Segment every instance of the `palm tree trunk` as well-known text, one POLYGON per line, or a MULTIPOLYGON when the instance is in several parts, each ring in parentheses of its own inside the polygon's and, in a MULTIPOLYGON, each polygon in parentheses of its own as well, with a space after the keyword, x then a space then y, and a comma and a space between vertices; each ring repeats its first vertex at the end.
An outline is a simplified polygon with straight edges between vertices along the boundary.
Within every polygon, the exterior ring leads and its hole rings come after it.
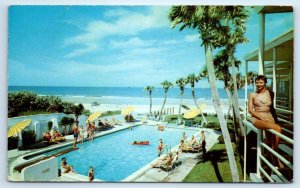
POLYGON ((162 113, 166 102, 167 96, 167 92, 165 92, 165 95, 163 104, 161 109, 160 112, 158 120, 160 120, 161 116, 162 113))
POLYGON ((233 55, 231 55, 230 60, 231 58, 232 70, 233 68, 232 75, 234 88, 233 91, 233 98, 232 103, 233 101, 233 107, 236 120, 237 123, 239 124, 242 135, 243 136, 245 136, 245 133, 241 118, 240 113, 238 101, 237 83, 236 76, 236 68, 234 64, 233 55))
MULTIPOLYGON (((195 106, 196 104, 197 109, 201 109, 200 108, 197 103, 195 96, 195 94, 194 87, 190 87, 192 88, 192 96, 194 100, 195 106)), ((202 110, 200 113, 201 113, 202 118, 205 123, 206 125, 207 123, 207 121, 204 115, 203 114, 202 110)))
POLYGON ((220 125, 223 135, 229 161, 232 178, 233 183, 234 182, 239 182, 239 176, 236 162, 232 145, 228 129, 226 124, 225 121, 224 115, 221 106, 219 96, 216 85, 216 80, 213 62, 212 48, 211 45, 205 44, 205 52, 207 69, 208 71, 209 81, 211 88, 212 95, 214 106, 215 109, 219 120, 220 125))
MULTIPOLYGON (((232 108, 232 103, 233 105, 232 100, 232 98, 228 87, 225 87, 225 90, 228 98, 229 104, 229 109, 226 116, 226 124, 228 121, 228 119, 230 111, 232 108)), ((238 144, 239 142, 239 140, 237 127, 235 123, 235 120, 233 124, 234 128, 235 140, 238 144)), ((235 119, 235 114, 233 113, 234 121, 235 119)))
POLYGON ((181 92, 180 96, 181 94, 181 96, 179 108, 178 117, 178 124, 181 124, 181 109, 183 97, 183 92, 181 92))
POLYGON ((150 92, 150 116, 152 113, 152 96, 150 92))
POLYGON ((196 101, 195 94, 194 87, 191 87, 192 92, 192 96, 195 104, 198 109, 199 109, 199 107, 196 101))

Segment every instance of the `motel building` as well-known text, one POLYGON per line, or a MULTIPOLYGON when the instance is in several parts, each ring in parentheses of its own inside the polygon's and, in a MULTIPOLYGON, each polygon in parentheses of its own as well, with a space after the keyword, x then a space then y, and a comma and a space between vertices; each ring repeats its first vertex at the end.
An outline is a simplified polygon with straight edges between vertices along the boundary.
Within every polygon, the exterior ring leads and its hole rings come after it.
POLYGON ((259 44, 258 49, 251 52, 244 57, 246 64, 246 74, 248 71, 249 64, 255 63, 259 66, 258 74, 266 75, 268 80, 267 87, 275 93, 274 100, 274 107, 275 107, 279 122, 283 129, 281 134, 273 130, 265 130, 280 137, 279 150, 275 151, 264 143, 265 136, 264 132, 255 128, 251 122, 251 115, 247 111, 247 103, 249 94, 247 85, 247 77, 246 79, 245 96, 246 106, 244 123, 247 134, 244 144, 244 167, 244 180, 246 180, 246 172, 249 175, 252 182, 263 182, 288 183, 293 181, 293 125, 293 66, 294 62, 293 58, 294 48, 294 30, 292 29, 284 33, 267 43, 265 41, 265 28, 266 24, 264 15, 269 14, 287 12, 293 12, 293 7, 274 7, 270 6, 266 7, 255 7, 256 10, 260 17, 259 30, 259 44), (272 161, 269 161, 266 157, 266 152, 270 152, 274 156, 280 159, 282 163, 286 166, 284 169, 279 169, 272 165, 272 161))

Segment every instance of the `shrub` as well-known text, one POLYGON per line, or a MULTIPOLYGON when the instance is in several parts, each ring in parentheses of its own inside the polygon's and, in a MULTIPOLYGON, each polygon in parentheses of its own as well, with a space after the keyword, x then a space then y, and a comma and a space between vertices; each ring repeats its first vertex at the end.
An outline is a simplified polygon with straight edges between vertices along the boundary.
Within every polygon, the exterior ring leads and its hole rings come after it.
POLYGON ((224 138, 222 134, 218 139, 219 143, 220 144, 224 144, 225 142, 224 143, 224 138))
POLYGON ((219 123, 215 122, 209 122, 202 127, 206 128, 210 128, 216 130, 220 130, 220 126, 219 123))
POLYGON ((8 150, 17 149, 18 147, 19 137, 9 137, 8 140, 8 150))
POLYGON ((30 145, 35 144, 36 139, 36 135, 34 130, 30 130, 28 131, 23 131, 22 134, 22 139, 23 147, 29 146, 30 145))
POLYGON ((54 122, 50 121, 48 123, 48 130, 50 131, 52 129, 53 123, 54 122))

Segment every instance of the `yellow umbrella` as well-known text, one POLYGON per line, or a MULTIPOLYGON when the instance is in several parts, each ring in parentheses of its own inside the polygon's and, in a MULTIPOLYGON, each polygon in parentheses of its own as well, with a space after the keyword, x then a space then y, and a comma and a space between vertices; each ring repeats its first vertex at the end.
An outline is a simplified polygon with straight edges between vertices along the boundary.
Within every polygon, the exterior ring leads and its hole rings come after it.
POLYGON ((192 109, 188 111, 184 114, 184 118, 187 119, 191 119, 197 116, 200 112, 199 110, 194 108, 195 109, 192 109))
POLYGON ((14 136, 18 136, 18 132, 19 133, 28 126, 29 126, 32 120, 31 119, 27 119, 17 123, 10 128, 8 132, 8 137, 14 136))
POLYGON ((200 111, 200 112, 204 112, 202 111, 206 108, 206 104, 201 104, 199 105, 200 111))
POLYGON ((121 114, 125 116, 130 114, 134 111, 134 107, 132 106, 129 106, 125 107, 123 110, 122 108, 121 114))
POLYGON ((86 121, 86 122, 91 121, 93 121, 99 117, 102 113, 100 112, 95 112, 89 116, 86 121))

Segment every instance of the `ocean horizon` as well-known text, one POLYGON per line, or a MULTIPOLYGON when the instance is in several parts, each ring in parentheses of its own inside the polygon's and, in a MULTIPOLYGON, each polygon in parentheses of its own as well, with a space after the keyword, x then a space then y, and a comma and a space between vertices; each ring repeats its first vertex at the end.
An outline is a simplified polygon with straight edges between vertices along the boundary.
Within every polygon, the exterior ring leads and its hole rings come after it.
MULTIPOLYGON (((75 97, 104 97, 108 98, 121 97, 146 98, 150 97, 144 89, 144 87, 83 87, 61 86, 8 86, 8 92, 29 91, 33 92, 41 96, 51 95, 66 98, 75 97)), ((211 88, 195 88, 195 95, 197 99, 211 99, 211 88)), ((180 98, 180 92, 179 88, 170 88, 168 92, 168 98, 173 98, 177 99, 180 98)), ((153 98, 164 98, 164 88, 154 88, 152 95, 153 98)), ((183 99, 192 99, 191 88, 185 88, 183 99)), ((221 99, 227 99, 226 91, 222 88, 218 88, 219 95, 221 99)), ((239 99, 245 99, 245 89, 240 89, 242 90, 238 90, 238 95, 239 99)), ((248 89, 248 94, 254 90, 252 89, 248 89)))

